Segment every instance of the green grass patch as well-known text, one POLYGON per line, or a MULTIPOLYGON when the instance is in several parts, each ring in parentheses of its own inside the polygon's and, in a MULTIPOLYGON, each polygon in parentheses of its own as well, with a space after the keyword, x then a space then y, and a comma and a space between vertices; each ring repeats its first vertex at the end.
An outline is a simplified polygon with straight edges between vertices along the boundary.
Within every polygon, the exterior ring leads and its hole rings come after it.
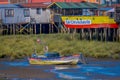
POLYGON ((39 35, 12 35, 4 36, 0 36, 0 58, 9 57, 12 59, 27 57, 31 55, 34 51, 35 48, 38 54, 43 54, 43 47, 44 45, 48 45, 49 49, 49 51, 56 51, 60 53, 62 55, 66 55, 66 56, 71 54, 82 53, 86 56, 88 56, 98 58, 104 58, 108 57, 116 59, 120 58, 119 53, 120 55, 120 42, 107 42, 93 41, 79 40, 78 36, 77 36, 73 39, 71 39, 71 34, 43 34, 39 35), (39 39, 41 40, 39 44, 37 41, 37 39, 39 39))

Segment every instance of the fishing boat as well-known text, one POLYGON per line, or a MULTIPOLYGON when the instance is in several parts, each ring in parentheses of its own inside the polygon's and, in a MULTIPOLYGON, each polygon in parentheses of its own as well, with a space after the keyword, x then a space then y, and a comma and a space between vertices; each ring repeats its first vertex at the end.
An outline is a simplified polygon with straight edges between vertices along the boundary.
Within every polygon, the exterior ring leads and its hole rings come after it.
POLYGON ((38 64, 45 65, 49 65, 54 64, 52 65, 61 64, 77 64, 79 60, 80 55, 79 54, 75 55, 65 56, 61 57, 59 53, 55 52, 46 52, 48 53, 43 54, 45 55, 39 56, 35 54, 34 54, 29 58, 28 59, 30 64, 38 64))

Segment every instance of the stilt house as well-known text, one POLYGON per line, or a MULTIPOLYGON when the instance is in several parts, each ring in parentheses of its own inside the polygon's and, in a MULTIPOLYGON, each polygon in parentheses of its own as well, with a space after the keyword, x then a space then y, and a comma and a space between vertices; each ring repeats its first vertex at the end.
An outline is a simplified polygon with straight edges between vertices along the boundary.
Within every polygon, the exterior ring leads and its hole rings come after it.
POLYGON ((30 18, 29 9, 28 8, 24 8, 21 6, 17 4, 8 4, 4 5, 0 5, 0 17, 2 24, 12 24, 25 23, 29 23, 30 22, 30 18))

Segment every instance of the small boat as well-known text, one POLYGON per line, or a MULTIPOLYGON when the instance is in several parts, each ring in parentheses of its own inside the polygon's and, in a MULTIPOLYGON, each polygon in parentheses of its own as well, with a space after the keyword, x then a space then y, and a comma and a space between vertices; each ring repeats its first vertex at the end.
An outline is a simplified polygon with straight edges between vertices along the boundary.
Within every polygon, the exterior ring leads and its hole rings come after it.
POLYGON ((49 65, 54 64, 52 65, 61 64, 77 64, 79 60, 80 55, 79 54, 77 55, 72 55, 68 56, 60 57, 60 54, 56 52, 46 52, 48 53, 43 54, 45 55, 39 56, 35 54, 34 54, 29 58, 28 59, 30 64, 38 64, 45 65, 49 65))

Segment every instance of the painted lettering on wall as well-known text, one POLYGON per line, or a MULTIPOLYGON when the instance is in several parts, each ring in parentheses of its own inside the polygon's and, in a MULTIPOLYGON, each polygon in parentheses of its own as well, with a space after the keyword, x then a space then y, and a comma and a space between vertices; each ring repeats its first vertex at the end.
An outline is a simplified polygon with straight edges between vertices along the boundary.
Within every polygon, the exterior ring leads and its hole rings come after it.
POLYGON ((91 20, 65 20, 65 24, 74 25, 87 25, 91 24, 91 20))

